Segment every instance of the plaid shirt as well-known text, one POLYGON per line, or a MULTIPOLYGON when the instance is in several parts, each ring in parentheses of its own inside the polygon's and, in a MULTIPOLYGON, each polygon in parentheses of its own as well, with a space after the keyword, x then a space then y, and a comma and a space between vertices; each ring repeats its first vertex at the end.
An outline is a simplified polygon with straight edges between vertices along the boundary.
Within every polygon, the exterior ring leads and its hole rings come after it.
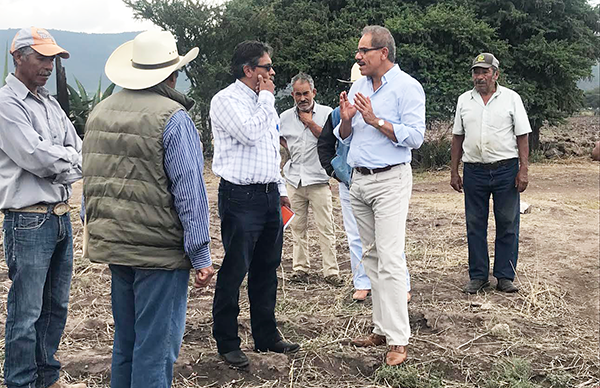
POLYGON ((210 112, 214 142, 213 172, 218 176, 232 183, 240 185, 261 184, 276 182, 281 196, 287 196, 285 184, 280 172, 281 157, 279 151, 280 147, 279 138, 279 118, 274 106, 275 99, 273 94, 267 91, 263 91, 258 95, 241 81, 237 81, 215 95, 211 101, 210 112))

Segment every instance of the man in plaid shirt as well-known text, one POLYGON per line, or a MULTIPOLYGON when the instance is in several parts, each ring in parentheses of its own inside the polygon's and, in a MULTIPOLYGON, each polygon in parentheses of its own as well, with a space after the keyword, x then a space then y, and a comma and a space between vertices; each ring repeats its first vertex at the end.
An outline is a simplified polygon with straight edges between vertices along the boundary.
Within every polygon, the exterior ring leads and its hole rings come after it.
POLYGON ((274 311, 276 301, 277 279, 276 271, 281 261, 283 234, 281 206, 290 204, 280 170, 279 137, 279 118, 274 106, 274 85, 271 78, 275 75, 270 57, 272 50, 268 45, 255 41, 246 41, 236 45, 231 64, 231 69, 236 81, 215 95, 211 101, 210 114, 214 139, 213 172, 221 178, 218 197, 219 214, 221 221, 221 231, 225 254, 217 279, 213 308, 213 335, 217 343, 218 352, 226 362, 235 367, 246 367, 250 362, 240 347, 237 319, 239 312, 239 288, 247 272, 252 333, 256 350, 283 353, 296 352, 300 345, 283 341, 277 329, 274 311))

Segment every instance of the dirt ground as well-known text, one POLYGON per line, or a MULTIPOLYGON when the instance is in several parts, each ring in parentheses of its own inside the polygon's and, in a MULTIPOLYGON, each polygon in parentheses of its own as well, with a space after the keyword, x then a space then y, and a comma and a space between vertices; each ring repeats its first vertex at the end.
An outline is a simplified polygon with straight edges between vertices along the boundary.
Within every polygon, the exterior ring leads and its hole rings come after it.
MULTIPOLYGON (((412 277, 413 299, 409 306, 412 334, 408 364, 400 368, 414 371, 421 376, 436 375, 444 387, 473 387, 488 386, 495 365, 504 360, 524 359, 532 363, 531 382, 546 387, 600 387, 599 328, 600 273, 599 268, 599 164, 582 157, 531 164, 529 173, 530 184, 521 199, 531 205, 531 212, 521 216, 520 248, 517 281, 522 290, 516 294, 501 294, 492 289, 474 296, 463 294, 460 289, 468 279, 467 252, 463 197, 449 188, 449 171, 416 172, 407 225, 407 258, 412 277)), ((285 234, 283 263, 280 269, 277 314, 280 330, 285 339, 299 342, 303 349, 293 356, 253 352, 245 284, 242 291, 239 325, 242 345, 252 362, 249 370, 232 370, 219 359, 211 332, 211 308, 214 284, 206 291, 190 290, 187 324, 182 349, 176 365, 174 387, 287 387, 291 388, 388 387, 394 384, 380 379, 385 348, 360 349, 349 345, 351 338, 371 331, 370 302, 353 303, 349 257, 336 185, 333 184, 338 259, 346 285, 337 289, 325 283, 320 274, 320 253, 312 226, 311 250, 314 275, 308 285, 290 284, 292 243, 289 229, 285 234)), ((72 215, 75 240, 75 260, 69 317, 60 350, 65 376, 68 381, 86 380, 89 387, 109 387, 113 322, 110 309, 110 274, 106 266, 93 264, 81 258, 81 223, 74 211, 72 215)), ((207 169, 206 175, 211 211, 212 256, 217 268, 223 257, 216 203, 218 179, 207 169)), ((0 299, 4 301, 11 285, 3 262, 0 266, 0 299)), ((0 332, 2 348, 7 305, 1 303, 0 332)), ((492 254, 494 229, 491 216, 489 238, 492 254)), ((81 187, 77 185, 73 198, 78 199, 81 187)), ((80 208, 76 200, 72 207, 80 208)))

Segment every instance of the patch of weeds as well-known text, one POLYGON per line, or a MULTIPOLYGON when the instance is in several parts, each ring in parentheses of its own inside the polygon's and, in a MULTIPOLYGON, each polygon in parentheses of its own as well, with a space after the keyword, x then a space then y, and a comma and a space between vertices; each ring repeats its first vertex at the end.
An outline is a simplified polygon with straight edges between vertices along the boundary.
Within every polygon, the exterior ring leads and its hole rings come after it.
POLYGON ((413 159, 412 164, 414 168, 421 170, 432 170, 445 168, 450 165, 451 157, 451 141, 443 136, 439 138, 430 140, 423 143, 419 149, 413 150, 413 159))
POLYGON ((541 149, 537 150, 532 150, 530 153, 529 158, 529 162, 531 163, 535 163, 548 162, 548 160, 545 154, 545 151, 541 149))
POLYGON ((558 371, 548 374, 546 377, 545 382, 548 382, 549 386, 553 388, 569 388, 574 387, 574 383, 575 381, 574 376, 569 373, 562 371, 558 371))
POLYGON ((432 371, 410 365, 390 366, 384 364, 374 372, 375 382, 379 384, 386 384, 392 387, 403 388, 443 388, 443 378, 437 373, 432 373, 432 371))
POLYGON ((532 373, 531 365, 529 361, 519 358, 514 357, 507 359, 502 359, 494 364, 490 375, 486 379, 485 388, 534 388, 539 387, 531 381, 532 373))

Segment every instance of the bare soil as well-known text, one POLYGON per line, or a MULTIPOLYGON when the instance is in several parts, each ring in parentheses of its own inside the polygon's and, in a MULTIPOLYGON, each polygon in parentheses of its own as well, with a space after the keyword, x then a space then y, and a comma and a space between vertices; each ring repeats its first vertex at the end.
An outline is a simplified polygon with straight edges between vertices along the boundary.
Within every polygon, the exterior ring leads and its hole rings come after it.
MULTIPOLYGON (((516 294, 502 294, 492 288, 478 295, 466 295, 460 291, 468 279, 467 252, 463 197, 449 188, 449 171, 415 173, 407 227, 407 256, 412 278, 413 299, 409 306, 412 331, 408 365, 421 370, 432 370, 443 378, 443 387, 477 387, 486 385, 492 368, 499 360, 517 357, 530 361, 533 368, 532 381, 543 386, 554 386, 549 377, 556 374, 570 376, 566 387, 600 387, 599 353, 599 165, 585 157, 575 158, 570 154, 550 162, 531 164, 530 185, 521 198, 531 205, 531 212, 521 216, 520 249, 517 282, 522 290, 516 294)), ((286 231, 278 294, 277 314, 280 330, 285 339, 301 343, 303 349, 293 356, 253 352, 246 287, 242 287, 239 326, 242 344, 251 361, 249 370, 232 370, 219 359, 211 332, 211 310, 214 282, 208 290, 190 290, 187 324, 182 348, 175 369, 175 387, 324 387, 385 387, 390 385, 376 382, 375 375, 383 360, 385 348, 360 349, 349 345, 351 338, 371 331, 370 302, 353 303, 349 257, 336 185, 333 184, 338 259, 346 285, 340 288, 331 287, 322 280, 319 248, 312 228, 311 250, 314 272, 309 285, 290 284, 292 243, 290 232, 286 231)), ((110 303, 110 274, 106 266, 93 264, 81 258, 81 223, 75 210, 72 217, 75 240, 75 260, 69 317, 60 350, 64 373, 68 381, 86 380, 89 387, 109 387, 111 348, 114 327, 110 303)), ((223 256, 216 202, 218 180, 208 169, 205 174, 210 198, 211 216, 212 256, 217 267, 223 256)), ((0 299, 5 300, 10 284, 3 262, 0 266, 0 299)), ((595 134, 589 132, 589 122, 577 147, 591 149, 587 143, 598 138, 598 124, 595 134)), ((5 303, 0 305, 0 337, 4 338, 5 303)), ((71 205, 78 211, 81 187, 77 184, 71 205)), ((493 255, 494 215, 490 215, 489 242, 493 255)), ((555 128, 558 137, 563 136, 560 128, 555 128)))

